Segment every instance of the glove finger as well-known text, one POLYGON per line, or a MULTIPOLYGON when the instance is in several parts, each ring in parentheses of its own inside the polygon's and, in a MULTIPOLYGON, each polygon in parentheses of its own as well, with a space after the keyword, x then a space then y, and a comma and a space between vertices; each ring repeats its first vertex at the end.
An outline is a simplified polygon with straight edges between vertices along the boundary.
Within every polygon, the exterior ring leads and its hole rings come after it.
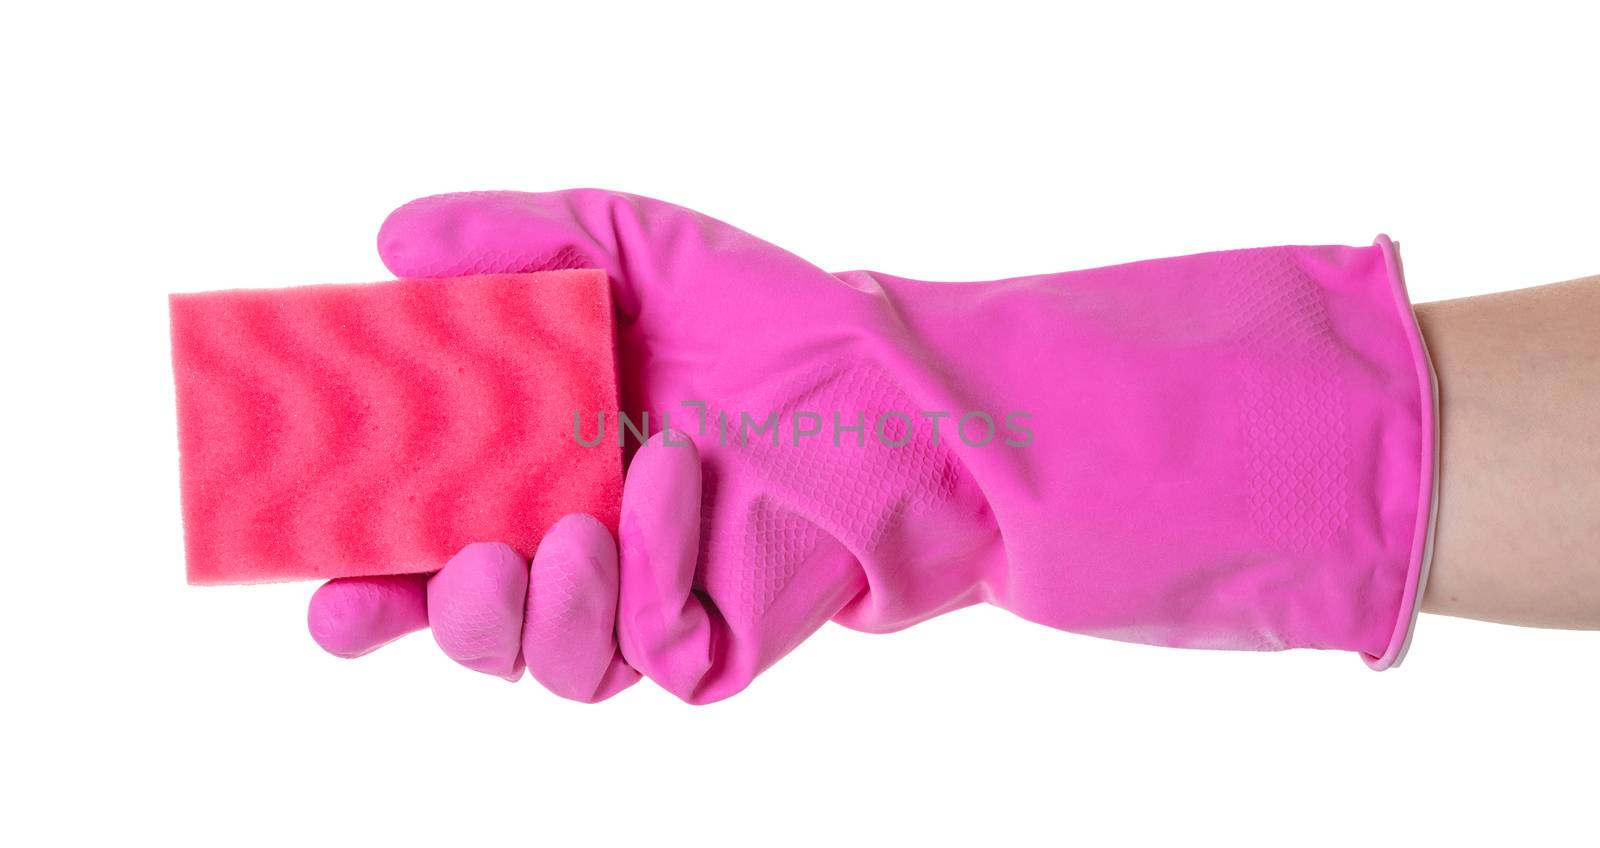
POLYGON ((427 605, 430 622, 436 641, 445 654, 467 668, 515 681, 522 676, 521 635, 524 602, 528 584, 528 565, 514 549, 499 543, 479 543, 466 546, 427 582, 427 605))
POLYGON ((653 199, 593 188, 545 193, 483 192, 440 195, 412 201, 391 213, 380 229, 377 248, 386 266, 399 277, 434 277, 586 267, 604 269, 613 283, 617 308, 626 319, 642 321, 657 333, 693 331, 699 323, 681 321, 681 310, 716 305, 719 314, 743 321, 784 320, 783 308, 773 302, 770 292, 827 277, 820 270, 801 259, 736 228, 689 209, 653 199), (640 313, 644 299, 662 301, 654 317, 640 313))
POLYGON ((308 607, 308 627, 313 638, 323 649, 337 656, 351 658, 362 656, 402 636, 428 626, 427 590, 428 574, 335 579, 321 586, 313 595, 308 607))
MULTIPOLYGON (((381 226, 378 238, 379 254, 386 266, 399 277, 441 277, 494 273, 514 273, 571 268, 602 268, 614 272, 615 242, 599 232, 585 232, 580 209, 562 199, 579 192, 538 193, 494 191, 446 194, 416 199, 393 211, 381 226)), ((591 192, 602 202, 609 193, 591 192)))
POLYGON ((616 546, 607 528, 590 515, 574 514, 561 519, 544 536, 532 560, 522 635, 523 658, 531 675, 550 691, 564 698, 591 703, 604 700, 636 682, 641 675, 621 658, 616 637, 618 578, 616 546))
POLYGON ((651 439, 632 459, 624 489, 620 527, 621 568, 617 640, 628 663, 683 700, 693 703, 709 702, 737 692, 748 680, 731 685, 720 677, 720 653, 726 641, 719 619, 709 614, 701 598, 692 591, 700 531, 701 470, 698 452, 681 433, 667 431, 651 439))

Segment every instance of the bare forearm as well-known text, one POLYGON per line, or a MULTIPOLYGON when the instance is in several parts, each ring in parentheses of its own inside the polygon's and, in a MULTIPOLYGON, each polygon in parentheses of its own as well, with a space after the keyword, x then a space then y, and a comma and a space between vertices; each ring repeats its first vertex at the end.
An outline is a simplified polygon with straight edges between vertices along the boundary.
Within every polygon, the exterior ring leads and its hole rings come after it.
POLYGON ((1442 462, 1434 561, 1424 600, 1425 611, 1524 625, 1569 628, 1600 628, 1600 276, 1537 288, 1419 305, 1417 311, 1439 380, 1442 462))

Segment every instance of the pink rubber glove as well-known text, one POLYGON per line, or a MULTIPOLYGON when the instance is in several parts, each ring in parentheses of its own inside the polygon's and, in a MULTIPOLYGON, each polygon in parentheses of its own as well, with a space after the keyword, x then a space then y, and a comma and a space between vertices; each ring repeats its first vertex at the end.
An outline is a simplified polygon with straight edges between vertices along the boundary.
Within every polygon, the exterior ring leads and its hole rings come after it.
POLYGON ((891 631, 982 600, 1061 630, 1169 646, 1271 650, 1305 646, 1358 651, 1377 669, 1400 658, 1420 596, 1431 524, 1435 444, 1431 373, 1389 240, 1368 248, 1290 247, 1205 254, 1061 274, 968 284, 927 283, 862 271, 832 274, 712 218, 659 201, 592 189, 543 194, 489 193, 429 197, 400 208, 383 225, 378 248, 397 276, 441 276, 596 265, 616 286, 623 405, 659 433, 628 468, 620 528, 620 572, 604 529, 558 525, 547 539, 559 568, 534 560, 523 624, 515 557, 471 547, 424 586, 420 579, 333 582, 312 599, 312 633, 335 653, 355 654, 430 620, 446 652, 477 669, 515 676, 520 661, 559 695, 597 701, 632 682, 631 666, 686 701, 702 703, 733 695, 829 619, 869 632, 891 631), (614 603, 615 631, 597 622, 614 603))

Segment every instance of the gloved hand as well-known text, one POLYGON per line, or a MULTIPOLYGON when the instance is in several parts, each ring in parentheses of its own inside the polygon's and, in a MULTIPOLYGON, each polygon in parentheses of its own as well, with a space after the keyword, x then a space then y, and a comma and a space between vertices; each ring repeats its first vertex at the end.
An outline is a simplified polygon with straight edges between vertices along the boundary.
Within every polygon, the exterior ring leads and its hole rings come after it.
POLYGON ((829 274, 774 246, 696 212, 637 196, 583 189, 549 194, 485 193, 423 198, 392 213, 378 237, 383 260, 397 276, 438 276, 588 266, 606 269, 615 287, 623 407, 656 434, 628 465, 620 525, 620 566, 604 527, 574 517, 547 536, 527 575, 513 551, 471 546, 434 577, 336 581, 318 591, 309 614, 314 636, 334 653, 357 654, 429 620, 445 652, 477 669, 516 677, 523 663, 558 695, 597 701, 632 683, 634 668, 695 704, 731 696, 830 619, 867 632, 891 631, 982 600, 1061 630, 1169 646, 1251 649, 1330 648, 1359 651, 1378 669, 1400 657, 1420 595, 1432 499, 1434 436, 1431 377, 1392 246, 1275 248, 1194 255, 1070 273, 968 284, 927 283, 864 271, 829 274))

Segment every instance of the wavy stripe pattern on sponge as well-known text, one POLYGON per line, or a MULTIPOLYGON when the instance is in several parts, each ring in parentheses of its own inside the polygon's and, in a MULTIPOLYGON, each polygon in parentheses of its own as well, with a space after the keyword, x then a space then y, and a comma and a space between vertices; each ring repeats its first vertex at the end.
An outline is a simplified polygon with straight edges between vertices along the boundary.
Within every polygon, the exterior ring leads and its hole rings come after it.
POLYGON ((571 435, 572 412, 614 414, 617 406, 609 289, 604 271, 566 270, 432 280, 174 295, 171 299, 173 358, 176 379, 186 555, 190 582, 202 584, 259 582, 430 571, 472 541, 504 541, 529 556, 548 525, 569 512, 590 512, 614 530, 621 488, 621 450, 614 444, 585 449, 571 435))

